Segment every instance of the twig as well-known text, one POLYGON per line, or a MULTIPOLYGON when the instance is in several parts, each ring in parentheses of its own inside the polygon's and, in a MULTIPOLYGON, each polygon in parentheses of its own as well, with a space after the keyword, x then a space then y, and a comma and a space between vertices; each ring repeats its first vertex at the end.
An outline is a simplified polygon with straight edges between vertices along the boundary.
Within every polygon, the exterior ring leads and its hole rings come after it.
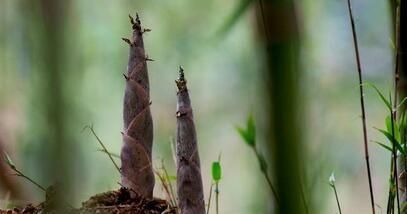
POLYGON ((211 183, 210 188, 209 194, 208 203, 206 214, 209 214, 210 207, 212 194, 213 184, 214 183, 211 183))
POLYGON ((100 139, 95 132, 93 128, 93 126, 88 125, 84 127, 84 129, 89 128, 92 133, 97 140, 100 145, 101 145, 103 152, 107 154, 110 159, 119 173, 120 175, 121 173, 121 171, 119 167, 114 160, 111 153, 109 152, 103 143, 100 139))
MULTIPOLYGON (((120 155, 118 154, 109 152, 110 155, 115 158, 120 158, 120 155)), ((106 151, 102 149, 98 149, 97 151, 105 153, 108 153, 106 151)))
MULTIPOLYGON (((396 7, 395 16, 396 14, 395 21, 395 45, 395 61, 394 80, 394 91, 395 95, 394 102, 394 107, 396 107, 398 103, 398 92, 399 72, 399 48, 400 40, 399 42, 400 26, 400 9, 399 4, 398 6, 396 2, 396 7)), ((397 113, 397 109, 395 109, 394 114, 393 116, 396 117, 397 113)))
MULTIPOLYGON (((273 185, 271 181, 271 179, 266 171, 261 170, 263 174, 264 175, 269 187, 270 187, 271 190, 274 196, 277 203, 275 204, 279 204, 279 198, 276 190, 273 185)), ((253 149, 257 158, 259 161, 260 162, 261 162, 261 158, 259 153, 258 152, 254 146, 253 149)))
POLYGON ((43 191, 46 192, 46 188, 45 188, 41 185, 29 177, 25 175, 22 171, 19 170, 11 160, 7 154, 8 153, 4 153, 4 157, 5 163, 17 174, 14 174, 14 175, 25 178, 27 180, 36 186, 43 191))
POLYGON ((215 182, 215 192, 216 196, 215 194, 216 202, 216 214, 219 214, 219 190, 218 186, 219 182, 217 182, 219 181, 215 182))
POLYGON ((340 214, 343 212, 341 212, 341 208, 340 204, 339 199, 335 185, 332 186, 332 187, 334 191, 337 204, 339 211, 340 214))
POLYGON ((14 174, 17 176, 22 177, 26 179, 32 183, 40 189, 44 191, 45 193, 46 189, 45 188, 29 177, 22 173, 22 172, 15 168, 11 168, 18 174, 14 174))
POLYGON ((351 24, 352 30, 353 39, 355 52, 358 71, 359 84, 360 98, 362 117, 363 132, 364 144, 365 157, 366 161, 367 170, 369 186, 371 203, 372 213, 375 214, 375 205, 374 198, 372 181, 371 174, 369 158, 368 141, 367 135, 366 120, 366 115, 365 110, 363 86, 362 83, 363 83, 362 76, 362 71, 359 53, 357 36, 355 26, 350 0, 347 0, 349 16, 351 24))

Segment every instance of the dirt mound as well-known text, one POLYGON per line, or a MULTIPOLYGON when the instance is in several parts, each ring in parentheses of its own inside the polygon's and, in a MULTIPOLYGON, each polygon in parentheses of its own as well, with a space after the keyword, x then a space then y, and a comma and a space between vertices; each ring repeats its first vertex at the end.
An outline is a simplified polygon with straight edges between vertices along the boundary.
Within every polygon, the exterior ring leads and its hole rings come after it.
POLYGON ((0 214, 31 214, 56 213, 79 214, 89 214, 93 213, 102 214, 164 214, 177 214, 176 209, 170 206, 170 204, 165 200, 155 198, 153 199, 146 199, 138 196, 134 198, 130 198, 130 191, 125 188, 120 188, 119 190, 102 193, 92 196, 86 201, 82 203, 82 207, 78 209, 67 207, 64 210, 58 211, 52 208, 52 198, 48 196, 46 201, 36 206, 30 204, 22 208, 16 208, 8 210, 0 210, 0 214))

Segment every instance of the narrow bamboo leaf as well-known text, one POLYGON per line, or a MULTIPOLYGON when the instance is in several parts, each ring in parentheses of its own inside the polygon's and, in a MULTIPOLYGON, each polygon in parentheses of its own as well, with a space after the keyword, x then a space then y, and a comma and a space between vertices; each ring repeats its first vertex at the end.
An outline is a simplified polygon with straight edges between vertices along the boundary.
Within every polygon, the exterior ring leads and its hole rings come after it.
POLYGON ((252 2, 254 2, 254 0, 240 0, 239 4, 229 17, 227 18, 225 22, 219 30, 218 29, 217 36, 222 36, 226 33, 235 25, 239 18, 243 15, 245 11, 247 11, 252 2))
POLYGON ((254 119, 252 115, 250 115, 247 121, 246 128, 238 127, 236 129, 240 135, 247 144, 252 147, 255 147, 256 141, 256 129, 254 119))
POLYGON ((400 133, 404 133, 406 130, 406 114, 404 109, 401 113, 401 114, 398 124, 399 122, 399 131, 400 133))
POLYGON ((389 114, 385 119, 386 128, 387 132, 391 133, 392 129, 391 122, 391 117, 389 114))
POLYGON ((393 130, 392 127, 392 122, 391 115, 388 115, 385 120, 387 132, 390 133, 394 132, 394 136, 397 141, 400 142, 400 135, 399 128, 396 121, 393 121, 393 130))
POLYGON ((395 148, 403 154, 405 154, 405 152, 403 148, 400 144, 391 134, 384 130, 376 128, 376 129, 384 135, 395 147, 395 148))
POLYGON ((365 82, 364 85, 372 87, 376 92, 381 99, 388 109, 390 111, 392 111, 392 108, 389 100, 387 100, 377 87, 373 84, 368 82, 365 82))
POLYGON ((386 145, 383 143, 376 141, 371 141, 379 145, 385 149, 391 152, 392 152, 392 148, 390 146, 386 145))
POLYGON ((390 48, 391 46, 392 50, 396 50, 396 47, 394 42, 393 39, 389 38, 390 48))
POLYGON ((215 182, 217 182, 221 179, 222 173, 220 162, 213 162, 212 165, 212 177, 215 182))
POLYGON ((398 142, 401 142, 400 133, 400 131, 398 123, 396 121, 392 121, 394 122, 394 133, 395 137, 398 142))
POLYGON ((403 104, 404 106, 405 101, 406 103, 407 97, 404 97, 400 102, 396 108, 396 110, 400 108, 403 104))
POLYGON ((250 115, 247 122, 247 132, 249 137, 252 142, 251 143, 254 147, 255 143, 256 137, 256 129, 254 119, 252 114, 250 114, 250 115))
POLYGON ((250 146, 254 146, 250 143, 253 141, 251 141, 249 136, 248 135, 246 130, 240 127, 236 127, 236 129, 240 135, 241 137, 244 141, 244 142, 250 146))

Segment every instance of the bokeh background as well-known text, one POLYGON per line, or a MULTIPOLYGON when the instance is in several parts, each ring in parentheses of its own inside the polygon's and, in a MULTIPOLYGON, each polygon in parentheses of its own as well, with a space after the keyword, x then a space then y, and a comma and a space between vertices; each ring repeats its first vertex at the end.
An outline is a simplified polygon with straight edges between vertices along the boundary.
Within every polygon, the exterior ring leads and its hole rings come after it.
MULTIPOLYGON (((236 22, 224 31, 225 24, 241 4, 238 0, 216 0, 198 1, 176 0, 169 1, 155 0, 143 1, 75 0, 67 1, 65 14, 56 14, 64 17, 63 26, 59 26, 65 45, 44 39, 42 32, 45 21, 35 15, 44 7, 34 1, 2 0, 0 4, 0 137, 4 148, 21 170, 47 187, 52 182, 48 173, 55 157, 45 155, 51 138, 47 137, 51 131, 47 117, 51 111, 60 116, 68 143, 75 147, 66 151, 73 169, 69 175, 72 181, 75 205, 97 193, 118 188, 119 175, 105 154, 98 152, 99 146, 95 138, 83 127, 92 124, 96 132, 111 152, 119 154, 121 145, 123 84, 123 74, 126 70, 128 47, 120 38, 129 37, 131 30, 127 15, 139 13, 144 27, 153 29, 144 38, 147 54, 156 61, 148 63, 154 125, 154 160, 157 166, 163 160, 171 174, 176 174, 172 157, 170 143, 175 133, 175 83, 179 65, 184 66, 192 98, 197 129, 205 193, 207 198, 211 181, 210 172, 211 163, 222 153, 223 176, 220 186, 220 213, 267 213, 271 206, 268 202, 271 195, 252 152, 242 141, 236 131, 236 126, 244 124, 248 115, 253 112, 258 129, 258 145, 261 150, 267 130, 264 126, 267 110, 264 105, 263 77, 259 71, 264 63, 259 41, 256 8, 252 5, 240 15, 236 22), (51 84, 47 71, 51 67, 64 68, 59 82, 51 84), (60 85, 62 102, 54 105, 54 84, 60 85), (60 53, 62 60, 54 63, 46 58, 52 57, 54 51, 60 53), (55 113, 54 108, 64 109, 55 113)), ((304 149, 302 162, 306 170, 304 188, 311 213, 336 213, 335 200, 327 181, 331 172, 335 172, 338 191, 344 213, 367 213, 370 209, 366 170, 363 154, 362 135, 356 67, 350 26, 345 0, 305 0, 296 2, 301 36, 301 105, 297 107, 303 112, 304 149)), ((386 93, 392 89, 393 53, 389 6, 386 1, 372 0, 354 0, 353 3, 365 80, 374 83, 386 93)), ((390 159, 389 152, 370 142, 372 173, 377 206, 385 209, 386 205, 390 159)), ((385 141, 372 127, 383 128, 386 109, 371 89, 366 91, 368 133, 371 140, 385 141)), ((25 197, 18 202, 39 202, 44 200, 43 193, 22 179, 15 177, 17 184, 23 187, 25 197)), ((4 189, 0 189, 0 208, 14 203, 4 189)), ((165 197, 157 181, 156 197, 165 197)))

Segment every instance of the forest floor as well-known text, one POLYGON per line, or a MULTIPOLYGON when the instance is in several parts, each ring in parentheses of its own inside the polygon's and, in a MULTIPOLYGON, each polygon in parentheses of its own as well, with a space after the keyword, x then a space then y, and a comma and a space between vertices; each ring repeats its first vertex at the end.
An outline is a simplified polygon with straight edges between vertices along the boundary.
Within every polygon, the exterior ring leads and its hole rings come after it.
POLYGON ((93 213, 104 214, 166 214, 177 214, 176 208, 174 208, 165 200, 155 198, 153 199, 146 199, 139 196, 131 197, 130 191, 125 188, 121 188, 118 190, 105 192, 92 196, 86 201, 82 203, 82 207, 78 208, 74 208, 68 205, 61 210, 55 210, 55 201, 53 195, 47 194, 46 201, 36 206, 30 204, 24 207, 5 210, 0 210, 0 214, 29 214, 56 213, 79 214, 89 214, 93 213))

